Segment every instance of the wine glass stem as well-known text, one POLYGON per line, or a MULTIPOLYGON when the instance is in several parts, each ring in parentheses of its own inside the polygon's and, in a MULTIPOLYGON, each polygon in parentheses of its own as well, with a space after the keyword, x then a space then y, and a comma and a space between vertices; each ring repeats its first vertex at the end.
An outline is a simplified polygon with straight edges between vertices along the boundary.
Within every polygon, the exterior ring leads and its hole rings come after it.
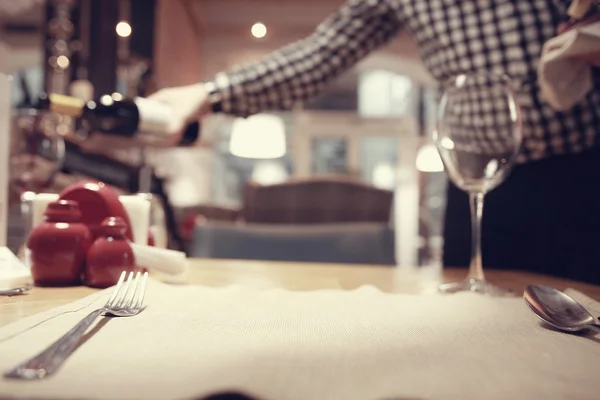
POLYGON ((468 277, 469 279, 481 281, 485 280, 482 263, 481 238, 481 230, 484 199, 484 193, 480 192, 471 192, 469 195, 471 215, 472 239, 472 251, 471 260, 468 277))

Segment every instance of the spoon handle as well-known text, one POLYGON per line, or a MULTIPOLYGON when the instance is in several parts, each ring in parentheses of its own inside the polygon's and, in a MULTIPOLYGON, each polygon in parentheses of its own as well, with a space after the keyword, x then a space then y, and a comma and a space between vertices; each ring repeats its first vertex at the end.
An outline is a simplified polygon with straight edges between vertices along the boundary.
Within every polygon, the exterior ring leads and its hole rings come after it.
POLYGON ((588 329, 595 332, 596 333, 600 333, 600 325, 596 324, 590 324, 586 326, 588 329))

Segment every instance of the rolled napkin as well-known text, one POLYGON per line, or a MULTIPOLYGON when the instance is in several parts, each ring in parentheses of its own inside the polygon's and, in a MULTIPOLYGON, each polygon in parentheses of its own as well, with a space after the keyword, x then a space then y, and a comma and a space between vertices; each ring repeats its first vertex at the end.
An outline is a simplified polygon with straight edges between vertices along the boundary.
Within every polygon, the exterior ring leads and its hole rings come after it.
POLYGON ((595 14, 587 19, 571 26, 557 36, 551 39, 544 44, 538 69, 538 82, 543 96, 553 109, 559 111, 565 111, 582 101, 593 87, 592 72, 592 67, 600 65, 598 56, 600 52, 600 23, 598 15, 595 14))
MULTIPOLYGON (((384 293, 368 285, 352 291, 326 290, 300 292, 277 289, 262 290, 239 286, 219 288, 165 285, 150 278, 146 292, 146 309, 136 317, 101 320, 88 337, 55 376, 40 382, 11 381, 0 377, 0 398, 71 399, 199 399, 212 393, 234 390, 259 399, 311 400, 316 399, 370 400, 413 399, 597 399, 598 365, 600 346, 596 337, 561 333, 545 327, 520 298, 494 298, 471 293, 422 296, 384 293)), ((112 291, 107 290, 62 307, 24 319, 0 329, 0 371, 4 371, 39 351, 63 334, 93 309, 104 304, 112 291)))
POLYGON ((159 280, 171 283, 183 283, 187 282, 189 267, 187 258, 185 253, 178 251, 153 247, 145 245, 141 245, 134 243, 129 243, 133 251, 136 265, 144 267, 152 271, 160 274, 159 280))

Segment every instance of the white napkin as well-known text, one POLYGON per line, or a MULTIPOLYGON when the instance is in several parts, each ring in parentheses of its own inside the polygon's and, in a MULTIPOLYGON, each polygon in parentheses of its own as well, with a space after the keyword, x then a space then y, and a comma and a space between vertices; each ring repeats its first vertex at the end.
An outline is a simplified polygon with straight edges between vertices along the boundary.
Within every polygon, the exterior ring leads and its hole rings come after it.
POLYGON ((553 108, 559 111, 566 111, 582 100, 593 87, 592 76, 592 64, 581 57, 600 53, 600 21, 576 27, 557 36, 546 42, 543 47, 540 62, 538 66, 538 80, 543 96, 553 108))
MULTIPOLYGON (((287 400, 336 399, 352 400, 429 399, 597 399, 598 361, 600 357, 600 338, 567 334, 545 328, 520 298, 492 298, 471 293, 426 296, 386 294, 372 287, 363 287, 353 291, 326 290, 307 292, 294 292, 278 289, 260 290, 237 286, 218 288, 167 285, 151 280, 147 292, 148 308, 137 317, 111 319, 97 329, 54 377, 43 381, 31 382, 0 380, 0 398, 73 399, 199 399, 211 393, 226 391, 240 391, 259 399, 287 400)), ((103 303, 110 294, 105 291, 60 308, 28 318, 0 329, 0 370, 4 371, 43 348, 65 332, 89 312, 103 303)))
POLYGON ((0 290, 7 290, 25 287, 33 285, 33 280, 30 269, 7 247, 0 247, 0 290))

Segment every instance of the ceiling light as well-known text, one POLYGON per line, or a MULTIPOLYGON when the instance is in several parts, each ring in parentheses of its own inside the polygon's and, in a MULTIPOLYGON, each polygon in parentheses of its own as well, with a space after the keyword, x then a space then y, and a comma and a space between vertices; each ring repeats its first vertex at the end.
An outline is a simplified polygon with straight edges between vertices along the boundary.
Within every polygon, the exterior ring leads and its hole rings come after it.
POLYGON ((56 62, 58 66, 62 69, 66 69, 69 67, 70 63, 69 59, 65 55, 61 55, 57 57, 56 62))
POLYGON ((116 33, 121 37, 128 37, 132 34, 132 29, 129 23, 124 21, 120 21, 116 26, 116 33))
POLYGON ((252 26, 251 31, 252 35, 257 38, 262 38, 266 35, 267 31, 267 30, 266 26, 262 23, 258 22, 252 26))
POLYGON ((246 118, 239 118, 234 120, 232 128, 229 149, 232 154, 239 157, 255 159, 272 159, 281 157, 286 154, 286 138, 285 125, 282 119, 278 116, 267 114, 256 114, 246 118))

